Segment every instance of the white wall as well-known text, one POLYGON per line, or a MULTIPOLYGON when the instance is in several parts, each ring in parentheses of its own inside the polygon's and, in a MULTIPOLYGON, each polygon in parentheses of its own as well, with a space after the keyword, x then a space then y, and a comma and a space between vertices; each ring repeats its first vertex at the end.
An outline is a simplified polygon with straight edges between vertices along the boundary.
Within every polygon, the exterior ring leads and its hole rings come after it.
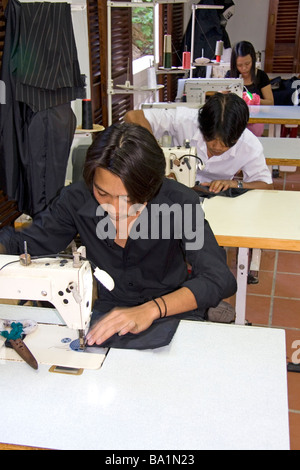
POLYGON ((235 4, 235 13, 228 22, 226 28, 232 45, 240 41, 245 40, 250 41, 253 45, 256 51, 262 52, 262 68, 264 63, 267 29, 268 22, 269 0, 234 0, 235 4))
MULTIPOLYGON (((248 40, 253 44, 256 51, 262 52, 262 62, 264 62, 264 54, 266 43, 267 28, 268 20, 269 0, 234 0, 235 6, 235 12, 231 19, 228 21, 226 29, 227 31, 232 45, 243 40, 248 40)), ((185 22, 185 30, 191 15, 191 4, 198 2, 195 0, 189 0, 188 4, 185 7, 184 24, 185 22)))

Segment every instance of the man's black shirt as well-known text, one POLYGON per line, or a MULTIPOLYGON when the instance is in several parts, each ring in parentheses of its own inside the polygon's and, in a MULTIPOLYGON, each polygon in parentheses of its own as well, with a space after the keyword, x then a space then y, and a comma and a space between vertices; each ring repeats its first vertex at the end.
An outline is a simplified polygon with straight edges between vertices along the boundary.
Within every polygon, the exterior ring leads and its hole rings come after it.
POLYGON ((207 221, 196 219, 195 214, 200 208, 199 198, 194 191, 170 179, 165 179, 158 193, 147 205, 142 219, 138 218, 132 228, 136 237, 129 236, 124 249, 116 244, 111 233, 113 227, 107 215, 101 208, 84 182, 78 182, 63 189, 58 197, 39 215, 34 219, 34 223, 29 228, 17 233, 11 228, 5 228, 0 231, 0 243, 4 245, 8 254, 19 254, 23 252, 24 241, 27 241, 28 252, 32 255, 46 255, 58 253, 66 248, 78 233, 82 244, 86 247, 87 257, 93 265, 108 272, 115 282, 115 287, 110 293, 104 286, 100 286, 98 304, 104 312, 108 311, 114 306, 133 306, 174 291, 182 287, 187 287, 192 291, 197 301, 198 315, 202 316, 209 307, 216 306, 223 299, 232 296, 236 291, 236 282, 226 263, 225 251, 218 245, 207 221), (167 208, 174 207, 185 215, 187 207, 192 211, 192 219, 187 218, 184 224, 190 223, 190 227, 181 227, 183 236, 178 236, 180 229, 175 215, 171 212, 168 235, 164 234, 162 228, 153 230, 158 218, 150 218, 154 208, 159 206, 166 209, 162 214, 160 222, 166 222, 163 215, 168 213, 167 208), (200 231, 200 222, 203 226, 203 245, 200 249, 191 238, 193 232, 200 231), (188 274, 187 263, 192 266, 192 272, 188 274), (140 229, 143 237, 137 236, 140 229), (142 230, 137 224, 144 225, 142 230))

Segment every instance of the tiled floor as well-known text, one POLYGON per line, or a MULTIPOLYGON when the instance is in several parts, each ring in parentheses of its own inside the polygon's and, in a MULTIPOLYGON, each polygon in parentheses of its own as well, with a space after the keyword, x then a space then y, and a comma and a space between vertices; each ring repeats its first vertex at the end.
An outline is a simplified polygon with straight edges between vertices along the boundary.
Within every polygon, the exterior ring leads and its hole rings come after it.
MULTIPOLYGON (((259 285, 248 285, 246 319, 254 325, 286 329, 287 362, 292 362, 293 352, 297 354, 296 361, 300 359, 300 355, 296 353, 300 348, 300 253, 269 251, 262 251, 262 256, 259 277, 259 285)), ((300 450, 300 373, 288 372, 288 386, 289 408, 291 450, 300 450)), ((294 173, 281 173, 279 178, 274 180, 275 189, 300 191, 300 168, 294 173)), ((231 256, 231 263, 234 263, 234 256, 231 256)))

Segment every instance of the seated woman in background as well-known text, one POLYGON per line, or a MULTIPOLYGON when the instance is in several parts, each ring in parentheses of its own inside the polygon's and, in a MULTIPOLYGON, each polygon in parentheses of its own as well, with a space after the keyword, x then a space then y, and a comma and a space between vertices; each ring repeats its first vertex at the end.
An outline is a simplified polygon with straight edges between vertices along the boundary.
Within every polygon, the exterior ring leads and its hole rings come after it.
MULTIPOLYGON (((230 71, 227 71, 226 78, 243 78, 246 91, 242 96, 248 105, 274 105, 274 99, 270 81, 268 75, 262 70, 256 68, 256 55, 254 47, 250 42, 246 41, 239 42, 233 47, 231 57, 231 66, 230 71)), ((250 123, 247 127, 252 133, 258 137, 262 136, 264 129, 264 124, 258 123, 250 123)), ((258 284, 258 271, 252 271, 250 266, 250 271, 248 275, 248 284, 258 284)))
POLYGON ((233 46, 231 57, 231 68, 226 75, 227 78, 243 78, 245 87, 253 95, 254 93, 260 96, 260 105, 274 105, 274 99, 269 77, 264 71, 256 68, 256 54, 253 45, 247 41, 242 41, 233 46))
MULTIPOLYGON (((242 41, 233 46, 231 57, 231 69, 226 73, 226 78, 243 78, 244 82, 245 90, 243 94, 243 98, 248 105, 274 105, 274 99, 269 77, 263 70, 256 68, 256 54, 253 45, 247 41, 242 41)), ((248 124, 247 128, 255 135, 258 137, 262 136, 264 129, 264 124, 258 123, 248 124)))

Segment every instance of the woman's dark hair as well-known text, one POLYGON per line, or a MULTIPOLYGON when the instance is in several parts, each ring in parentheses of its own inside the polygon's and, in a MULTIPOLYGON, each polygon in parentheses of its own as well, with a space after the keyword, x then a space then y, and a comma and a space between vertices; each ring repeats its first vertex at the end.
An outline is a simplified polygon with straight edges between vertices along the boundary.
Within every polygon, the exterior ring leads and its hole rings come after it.
POLYGON ((230 76, 233 78, 237 78, 241 75, 237 68, 237 57, 244 57, 250 55, 252 60, 251 75, 252 82, 256 85, 256 55, 255 50, 253 46, 250 42, 246 41, 239 42, 233 47, 231 55, 231 61, 230 76))
POLYGON ((218 139, 227 147, 232 147, 238 140, 244 131, 248 123, 249 117, 249 110, 247 105, 244 100, 234 93, 225 94, 221 93, 217 93, 210 97, 203 107, 199 111, 198 119, 200 131, 203 134, 204 140, 208 142, 213 140, 218 139))
POLYGON ((166 164, 163 152, 153 135, 146 129, 138 125, 132 124, 120 124, 110 126, 97 137, 89 148, 84 166, 83 175, 85 182, 92 192, 95 172, 97 168, 103 168, 120 177, 128 193, 129 199, 134 203, 144 203, 153 198, 158 191, 163 181, 165 174, 165 168, 166 164))

